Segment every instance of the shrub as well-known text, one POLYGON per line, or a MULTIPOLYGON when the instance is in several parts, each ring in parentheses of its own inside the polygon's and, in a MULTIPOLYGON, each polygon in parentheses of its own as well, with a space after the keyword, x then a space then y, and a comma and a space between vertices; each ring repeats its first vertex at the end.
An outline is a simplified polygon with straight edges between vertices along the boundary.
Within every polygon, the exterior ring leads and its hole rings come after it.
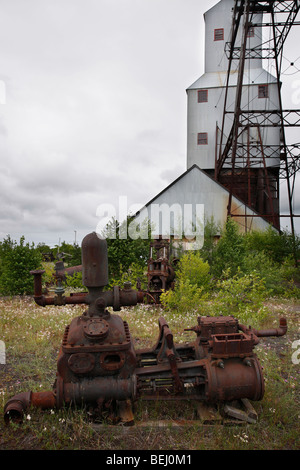
POLYGON ((72 275, 68 275, 67 273, 64 283, 65 286, 68 287, 85 290, 85 286, 83 286, 82 281, 82 272, 76 272, 72 275))
POLYGON ((41 267, 42 258, 40 253, 34 246, 34 244, 25 243, 25 238, 22 236, 18 245, 17 242, 11 240, 10 237, 1 244, 1 264, 0 287, 0 291, 2 295, 15 295, 32 294, 34 287, 33 277, 30 273, 30 271, 41 267))
POLYGON ((256 252, 247 254, 244 260, 243 271, 244 274, 249 275, 252 273, 255 273, 257 277, 264 280, 266 289, 270 295, 274 294, 281 293, 284 288, 283 283, 283 279, 280 267, 277 263, 273 262, 270 258, 266 253, 262 251, 263 252, 256 252))
POLYGON ((226 223, 225 227, 221 233, 221 237, 214 250, 211 265, 213 275, 217 278, 220 278, 224 270, 230 269, 231 274, 234 276, 243 265, 245 253, 246 253, 243 235, 239 233, 238 227, 235 221, 229 218, 226 223))
POLYGON ((245 242, 245 246, 248 252, 264 252, 269 257, 272 262, 279 263, 283 263, 288 258, 295 257, 295 252, 298 260, 300 255, 300 241, 298 236, 293 237, 291 233, 284 231, 280 233, 276 231, 270 226, 266 231, 252 231, 244 235, 245 242))
MULTIPOLYGON (((122 277, 123 273, 128 271, 133 264, 137 264, 142 267, 145 268, 149 254, 150 236, 145 239, 141 238, 133 239, 128 235, 128 227, 132 217, 128 217, 125 221, 120 224, 114 217, 107 225, 101 235, 107 240, 109 272, 110 278, 119 279, 122 277)), ((148 225, 145 229, 148 229, 148 225)))
POLYGON ((256 273, 243 274, 239 271, 232 277, 229 269, 223 275, 222 279, 218 281, 216 286, 218 290, 215 295, 212 307, 211 315, 223 315, 225 316, 232 315, 237 318, 243 323, 255 325, 263 320, 266 316, 267 312, 264 306, 264 302, 268 296, 268 292, 265 285, 265 281, 259 277, 256 273))
POLYGON ((162 305, 168 309, 174 310, 181 313, 185 313, 193 310, 197 310, 203 301, 207 299, 209 294, 208 294, 211 287, 211 281, 210 268, 208 262, 203 261, 199 253, 195 252, 188 252, 183 255, 178 264, 176 272, 176 280, 174 289, 163 293, 160 298, 162 305))
POLYGON ((42 264, 42 268, 45 272, 42 277, 44 287, 46 286, 54 283, 54 277, 55 273, 54 262, 43 261, 42 264))
POLYGON ((176 271, 176 276, 179 281, 184 281, 188 279, 191 284, 196 286, 205 290, 209 288, 211 280, 210 271, 210 267, 208 262, 204 261, 198 252, 186 252, 182 257, 179 262, 178 267, 176 271))
POLYGON ((292 297, 298 295, 298 290, 294 281, 298 279, 299 275, 298 270, 295 266, 295 261, 291 258, 286 258, 282 263, 278 263, 273 260, 263 251, 261 252, 248 253, 244 260, 243 273, 248 274, 255 273, 259 278, 264 280, 266 289, 269 295, 288 297, 292 297))
POLYGON ((130 265, 128 269, 123 271, 121 265, 120 267, 121 275, 117 277, 111 277, 109 281, 109 289, 117 285, 122 288, 125 282, 130 282, 133 289, 136 288, 137 282, 139 280, 141 284, 141 289, 146 291, 147 287, 147 267, 136 262, 135 262, 130 265))
POLYGON ((55 245, 55 248, 51 249, 51 251, 54 257, 58 259, 65 259, 69 266, 73 266, 80 265, 82 261, 81 258, 81 246, 80 246, 76 243, 73 244, 67 243, 64 241, 59 245, 55 245))
POLYGON ((213 264, 214 255, 216 250, 217 242, 217 237, 219 237, 222 231, 221 232, 220 226, 215 223, 213 217, 205 222, 204 231, 204 238, 203 245, 200 251, 201 257, 211 265, 213 264))

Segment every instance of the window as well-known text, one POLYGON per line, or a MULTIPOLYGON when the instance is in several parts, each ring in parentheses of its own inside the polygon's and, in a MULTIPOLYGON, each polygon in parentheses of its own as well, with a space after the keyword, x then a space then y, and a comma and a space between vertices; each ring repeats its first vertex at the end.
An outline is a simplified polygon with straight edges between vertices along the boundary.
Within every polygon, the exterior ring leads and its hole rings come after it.
POLYGON ((208 143, 208 134, 206 133, 198 133, 197 141, 198 145, 207 145, 208 143))
POLYGON ((208 90, 204 89, 200 89, 202 90, 198 90, 198 103, 203 103, 208 102, 208 90))
POLYGON ((258 98, 268 98, 268 85, 259 85, 258 88, 258 98))
POLYGON ((224 29, 222 28, 218 29, 215 29, 214 32, 214 41, 223 41, 224 39, 224 29))
POLYGON ((247 37, 254 37, 255 35, 254 26, 249 26, 248 31, 247 37))

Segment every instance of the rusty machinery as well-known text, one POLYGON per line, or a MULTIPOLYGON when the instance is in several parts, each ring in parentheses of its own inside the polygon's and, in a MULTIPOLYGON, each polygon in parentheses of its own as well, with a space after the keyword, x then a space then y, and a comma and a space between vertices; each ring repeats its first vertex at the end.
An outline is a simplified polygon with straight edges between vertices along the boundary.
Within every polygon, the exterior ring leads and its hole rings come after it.
POLYGON ((199 317, 196 326, 189 329, 197 335, 192 343, 174 345, 172 332, 164 318, 159 318, 159 337, 153 348, 136 350, 127 323, 118 315, 109 311, 107 307, 112 307, 114 312, 120 310, 122 306, 131 306, 143 301, 144 294, 130 288, 121 289, 117 286, 110 290, 103 290, 108 283, 108 266, 106 241, 98 238, 97 234, 93 233, 86 236, 82 243, 83 285, 88 288, 88 292, 66 297, 61 291, 55 297, 47 297, 42 294, 42 271, 33 271, 35 287, 35 301, 39 306, 77 304, 85 304, 89 307, 82 315, 72 320, 65 330, 58 357, 56 378, 52 390, 43 392, 27 392, 19 394, 9 399, 4 408, 4 419, 7 424, 11 421, 21 422, 25 412, 31 407, 58 409, 68 405, 85 406, 95 409, 99 413, 104 410, 113 409, 123 424, 135 423, 131 406, 137 399, 154 400, 196 400, 212 404, 242 399, 261 400, 264 395, 264 381, 260 364, 254 350, 262 336, 283 336, 287 330, 286 319, 281 319, 278 328, 260 331, 241 325, 233 316, 199 317))
POLYGON ((54 268, 55 272, 54 277, 57 283, 58 281, 62 282, 66 280, 67 276, 72 276, 77 273, 82 272, 82 265, 73 266, 69 267, 65 267, 65 265, 63 261, 57 261, 55 264, 54 268))
POLYGON ((160 238, 150 243, 150 251, 148 263, 147 282, 147 299, 149 303, 155 302, 153 303, 160 304, 160 296, 163 291, 167 291, 174 286, 175 273, 170 261, 170 250, 169 241, 160 238))

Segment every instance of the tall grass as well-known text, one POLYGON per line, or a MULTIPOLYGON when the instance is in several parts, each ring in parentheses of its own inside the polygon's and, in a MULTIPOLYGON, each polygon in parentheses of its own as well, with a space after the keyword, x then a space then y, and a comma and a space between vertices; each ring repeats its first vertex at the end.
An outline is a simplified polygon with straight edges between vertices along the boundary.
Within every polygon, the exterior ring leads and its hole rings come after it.
MULTIPOLYGON (((253 403, 259 417, 257 424, 221 426, 207 426, 200 421, 183 429, 171 427, 172 421, 180 418, 189 420, 195 417, 193 403, 169 404, 162 402, 151 403, 137 402, 135 409, 136 422, 168 419, 171 426, 163 429, 151 426, 147 428, 134 427, 126 430, 116 427, 112 430, 109 426, 99 429, 91 421, 88 411, 83 409, 40 410, 32 409, 25 418, 24 424, 5 427, 0 416, 0 449, 101 449, 105 450, 128 449, 168 450, 227 449, 299 449, 299 366, 292 362, 292 344, 299 336, 299 316, 292 300, 277 300, 266 303, 267 314, 262 323, 271 327, 278 324, 278 318, 283 315, 287 316, 289 328, 287 336, 282 338, 267 338, 261 342, 256 351, 264 370, 266 392, 262 401, 253 403)), ((11 396, 22 391, 36 391, 49 390, 55 381, 56 360, 65 327, 72 319, 82 313, 83 307, 79 306, 39 308, 29 297, 0 301, 0 337, 6 344, 6 365, 0 366, 0 412, 3 416, 3 406, 11 396)), ((122 309, 120 314, 129 324, 135 348, 148 347, 155 344, 158 336, 158 319, 162 314, 166 319, 177 343, 194 340, 194 333, 183 330, 194 325, 198 322, 195 313, 180 314, 144 305, 137 307, 122 309)))

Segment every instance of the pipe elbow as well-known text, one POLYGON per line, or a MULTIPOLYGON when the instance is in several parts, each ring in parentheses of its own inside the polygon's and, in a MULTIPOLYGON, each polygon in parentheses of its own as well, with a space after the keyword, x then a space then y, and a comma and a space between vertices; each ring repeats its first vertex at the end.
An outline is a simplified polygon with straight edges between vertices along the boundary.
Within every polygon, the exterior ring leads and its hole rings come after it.
POLYGON ((33 392, 29 391, 16 395, 9 400, 6 404, 4 408, 4 420, 7 425, 11 422, 14 422, 19 424, 23 422, 24 414, 28 411, 31 406, 43 409, 56 408, 56 400, 55 395, 52 391, 42 392, 33 392))
POLYGON ((11 398, 6 404, 4 408, 4 418, 5 424, 9 424, 10 421, 17 423, 22 423, 23 419, 25 413, 29 408, 31 404, 31 392, 24 392, 26 393, 21 393, 11 398))
POLYGON ((279 328, 277 329, 278 335, 279 336, 284 336, 287 332, 287 322, 285 318, 280 318, 279 328))
POLYGON ((45 297, 44 295, 39 295, 41 296, 34 296, 34 300, 37 305, 44 307, 46 306, 45 297))
POLYGON ((238 325, 240 330, 244 332, 245 334, 249 334, 251 333, 256 337, 258 338, 263 337, 268 337, 272 336, 277 337, 284 336, 287 332, 287 323, 286 319, 282 317, 281 319, 280 317, 279 327, 277 328, 262 330, 257 330, 248 328, 244 325, 240 324, 238 325))
POLYGON ((270 336, 279 337, 284 336, 287 332, 287 322, 285 318, 280 318, 279 327, 277 328, 266 330, 260 330, 257 332, 257 336, 261 337, 265 337, 270 336))

